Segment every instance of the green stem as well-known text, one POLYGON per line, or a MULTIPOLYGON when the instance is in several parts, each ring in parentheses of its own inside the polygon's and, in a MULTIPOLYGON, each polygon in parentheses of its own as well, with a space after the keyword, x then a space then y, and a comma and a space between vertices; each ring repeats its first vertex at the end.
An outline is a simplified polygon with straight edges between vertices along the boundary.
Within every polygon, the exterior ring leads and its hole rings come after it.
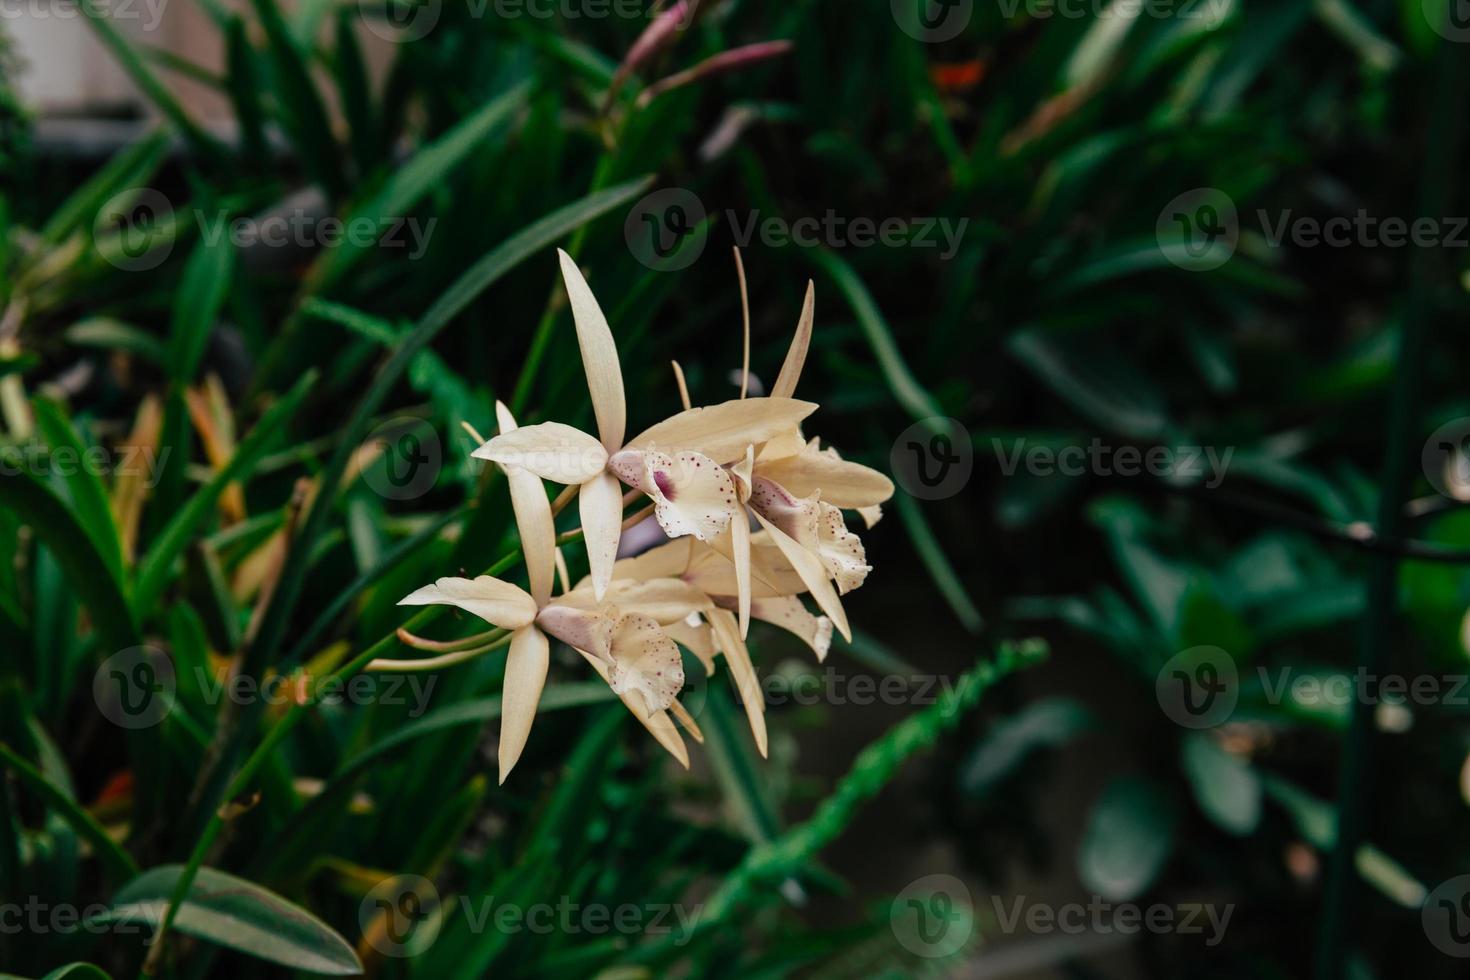
MULTIPOLYGON (((1438 312, 1441 288, 1447 280, 1442 249, 1420 248, 1413 255, 1409 292, 1399 330, 1396 373, 1390 408, 1387 455, 1383 466, 1376 532, 1386 538, 1397 537, 1403 522, 1403 506, 1419 456, 1413 435, 1419 425, 1420 403, 1431 322, 1438 312)), ((1336 980, 1343 975, 1352 932, 1356 853, 1366 835, 1367 803, 1373 784, 1374 708, 1362 699, 1355 700, 1341 758, 1337 815, 1338 835, 1330 863, 1315 973, 1322 980, 1336 980)), ((1454 42, 1440 42, 1432 94, 1436 111, 1425 152, 1422 215, 1448 215, 1463 135, 1467 59, 1454 42)), ((1367 584, 1368 600, 1358 666, 1365 676, 1383 676, 1389 668, 1397 608, 1399 557, 1391 553, 1373 557, 1367 584)))

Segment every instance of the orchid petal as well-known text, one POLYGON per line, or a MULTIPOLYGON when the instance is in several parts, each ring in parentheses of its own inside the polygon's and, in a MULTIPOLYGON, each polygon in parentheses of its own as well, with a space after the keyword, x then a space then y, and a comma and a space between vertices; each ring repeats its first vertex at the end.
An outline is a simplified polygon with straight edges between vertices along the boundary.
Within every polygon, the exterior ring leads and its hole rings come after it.
POLYGON ((581 520, 594 591, 597 599, 602 600, 612 577, 621 533, 622 513, 622 493, 617 477, 600 468, 597 473, 581 485, 578 497, 581 520))
MULTIPOLYGON (((689 769, 689 759, 687 749, 674 723, 666 711, 648 712, 640 697, 619 695, 626 707, 667 751, 685 768, 689 769)), ((584 651, 583 656, 605 681, 609 680, 610 667, 602 661, 588 655, 584 651)))
POLYGON ((847 529, 840 509, 823 502, 820 507, 816 553, 829 573, 835 578, 840 592, 844 594, 861 586, 872 568, 866 562, 865 549, 859 537, 847 529))
POLYGON ((714 659, 716 651, 711 627, 697 616, 694 624, 686 620, 662 626, 665 634, 689 651, 701 662, 708 676, 712 676, 717 668, 714 659))
POLYGON ((750 524, 744 507, 751 494, 754 459, 754 449, 748 445, 745 459, 731 468, 740 504, 740 511, 730 522, 731 542, 731 558, 735 571, 737 586, 737 605, 740 634, 743 640, 748 636, 751 609, 750 524))
POLYGON ((871 529, 881 520, 883 512, 881 506, 873 505, 873 506, 857 508, 857 512, 864 522, 866 528, 871 529))
POLYGON ((500 628, 515 630, 528 625, 535 618, 537 607, 533 598, 517 586, 489 576, 481 576, 472 580, 454 577, 439 578, 434 584, 422 587, 399 601, 398 605, 414 606, 433 605, 451 605, 462 609, 500 628))
MULTIPOLYGON (((661 625, 676 623, 710 606, 707 597, 692 585, 677 578, 658 578, 644 581, 619 579, 612 582, 606 595, 606 603, 625 613, 637 613, 650 617, 661 625)), ((595 608, 596 601, 591 594, 589 578, 569 594, 557 600, 558 604, 572 605, 577 608, 595 608)))
POLYGON ((771 396, 789 398, 794 394, 803 368, 810 344, 814 321, 814 284, 809 281, 805 298, 797 329, 778 377, 771 391, 771 396))
POLYGON ((541 610, 536 619, 537 625, 548 634, 576 649, 604 661, 609 661, 615 620, 598 609, 582 608, 575 604, 575 599, 565 595, 541 610))
POLYGON ((708 541, 723 531, 742 508, 737 501, 734 483, 729 473, 711 459, 696 452, 686 452, 673 456, 651 451, 643 454, 644 477, 639 486, 655 500, 655 518, 666 534, 673 538, 690 535, 702 541, 708 541))
POLYGON ((512 635, 506 663, 502 697, 502 713, 498 753, 499 781, 502 785, 520 757, 530 732, 549 667, 549 645, 544 635, 533 624, 519 629, 512 635))
POLYGON ((800 638, 812 648, 819 662, 824 661, 829 651, 833 629, 832 621, 825 616, 816 616, 809 612, 801 601, 795 596, 758 599, 752 605, 752 613, 756 618, 784 629, 800 638))
POLYGON ((888 477, 876 470, 857 463, 846 461, 825 452, 807 450, 803 452, 758 464, 759 475, 780 484, 797 497, 807 497, 819 491, 823 501, 840 508, 861 508, 881 504, 892 496, 895 486, 888 477))
POLYGON ((563 485, 581 484, 605 469, 608 456, 601 442, 571 426, 555 422, 547 422, 503 432, 473 452, 472 457, 493 461, 504 466, 516 466, 544 479, 563 485))
POLYGON ((813 403, 783 398, 749 398, 733 400, 707 407, 690 409, 655 425, 629 442, 626 448, 671 452, 685 450, 699 452, 722 464, 734 461, 742 456, 748 446, 761 443, 796 426, 819 407, 813 403))
POLYGON ((561 268, 571 306, 588 385, 602 443, 609 454, 621 448, 626 429, 626 407, 618 353, 605 317, 575 262, 566 252, 558 250, 561 268))
POLYGON ((768 756, 768 739, 764 714, 764 695, 748 650, 738 631, 738 625, 734 616, 726 610, 714 609, 709 612, 710 622, 720 646, 730 667, 731 675, 735 682, 759 751, 764 758, 768 756))
POLYGON ((614 580, 625 579, 646 579, 683 576, 690 567, 694 538, 681 538, 656 546, 637 556, 618 560, 614 566, 614 580))
MULTIPOLYGON (((545 605, 551 595, 554 575, 555 530, 549 502, 541 479, 532 473, 513 465, 503 467, 507 480, 526 565, 531 594, 538 607, 545 605)), ((502 402, 496 402, 497 416, 502 435, 516 431, 516 423, 508 408, 502 402)))
POLYGON ((827 570, 818 558, 772 523, 757 510, 756 517, 800 577, 817 604, 832 621, 839 633, 847 640, 851 641, 851 634, 846 615, 839 598, 829 579, 827 570))
POLYGON ((667 710, 684 684, 684 672, 681 658, 674 641, 663 633, 654 619, 640 614, 628 614, 617 619, 612 641, 612 663, 607 680, 615 693, 624 696, 637 692, 650 712, 667 710))

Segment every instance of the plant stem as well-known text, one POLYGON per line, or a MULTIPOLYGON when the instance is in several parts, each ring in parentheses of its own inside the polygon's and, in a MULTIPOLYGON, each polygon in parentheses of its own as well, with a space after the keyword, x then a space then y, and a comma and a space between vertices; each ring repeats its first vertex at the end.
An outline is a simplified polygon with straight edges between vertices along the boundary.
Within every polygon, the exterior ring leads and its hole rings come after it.
MULTIPOLYGON (((1419 248, 1413 254, 1408 295, 1399 330, 1396 373, 1390 408, 1387 455, 1384 464, 1378 504, 1377 534, 1384 538, 1397 538, 1418 454, 1414 447, 1431 321, 1439 314, 1442 285, 1446 282, 1443 249, 1419 248)), ((1315 971, 1320 980, 1337 980, 1343 975, 1352 929, 1356 855, 1366 835, 1367 803, 1373 782, 1374 708, 1361 699, 1354 701, 1340 766, 1336 840, 1329 870, 1315 971)), ((1440 41, 1431 94, 1435 109, 1424 154, 1422 215, 1449 215, 1463 133, 1467 59, 1454 42, 1440 41)), ((1359 670, 1369 676, 1382 676, 1389 667, 1397 602, 1399 556, 1389 553, 1374 557, 1367 582, 1368 601, 1359 660, 1359 670)))

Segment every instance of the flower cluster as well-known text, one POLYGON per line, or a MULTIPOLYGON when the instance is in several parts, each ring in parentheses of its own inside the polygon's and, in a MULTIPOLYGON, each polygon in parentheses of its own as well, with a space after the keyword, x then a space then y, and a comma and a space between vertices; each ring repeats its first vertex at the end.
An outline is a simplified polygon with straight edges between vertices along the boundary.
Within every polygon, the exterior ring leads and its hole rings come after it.
POLYGON ((550 636, 578 651, 664 747, 687 767, 689 758, 677 724, 702 742, 698 726, 677 700, 685 679, 678 645, 686 647, 712 673, 722 655, 742 697, 757 745, 766 754, 765 708, 745 639, 752 616, 798 635, 823 659, 833 630, 851 637, 840 595, 860 586, 869 571, 862 542, 846 525, 843 510, 855 510, 870 528, 894 488, 888 478, 804 437, 801 424, 818 406, 793 398, 814 324, 810 286, 795 338, 770 396, 742 398, 707 407, 686 410, 626 439, 626 405, 618 355, 606 319, 574 261, 559 253, 598 429, 597 438, 557 421, 519 427, 504 404, 497 404, 499 433, 472 454, 500 465, 506 475, 527 569, 529 591, 492 577, 440 579, 403 599, 401 605, 453 604, 511 633, 504 685, 499 761, 502 783, 525 746, 546 677, 550 636), (570 589, 555 539, 554 514, 542 481, 575 487, 590 574, 570 589), (646 497, 668 542, 639 555, 618 559, 624 508, 646 497), (563 569, 561 594, 553 596, 557 567, 563 569), (809 612, 801 595, 808 593, 821 613, 809 612))

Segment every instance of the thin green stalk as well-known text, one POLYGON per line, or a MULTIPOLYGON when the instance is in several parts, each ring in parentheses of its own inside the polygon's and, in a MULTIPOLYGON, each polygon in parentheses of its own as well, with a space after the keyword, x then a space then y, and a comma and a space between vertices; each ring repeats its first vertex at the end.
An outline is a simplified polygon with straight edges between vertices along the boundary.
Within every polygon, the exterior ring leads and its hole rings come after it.
MULTIPOLYGON (((1412 476, 1420 458, 1415 441, 1431 323, 1439 312, 1442 285, 1447 282, 1442 248, 1419 248, 1413 256, 1409 294, 1399 329, 1396 376, 1391 398, 1387 449, 1378 504, 1377 532, 1386 538, 1399 536, 1412 476)), ((1315 973, 1322 980, 1336 980, 1343 975, 1352 931, 1353 893, 1357 885, 1356 856, 1367 829, 1367 802, 1373 783, 1374 707, 1362 699, 1355 699, 1341 759, 1337 819, 1339 830, 1330 865, 1315 973)), ((1464 131, 1464 106, 1467 93, 1467 59, 1454 42, 1440 41, 1431 99, 1436 108, 1424 157, 1422 215, 1449 215, 1464 131)), ((1358 665, 1362 676, 1384 676, 1389 668, 1397 609, 1399 556, 1385 553, 1373 558, 1367 585, 1368 604, 1358 665)))

